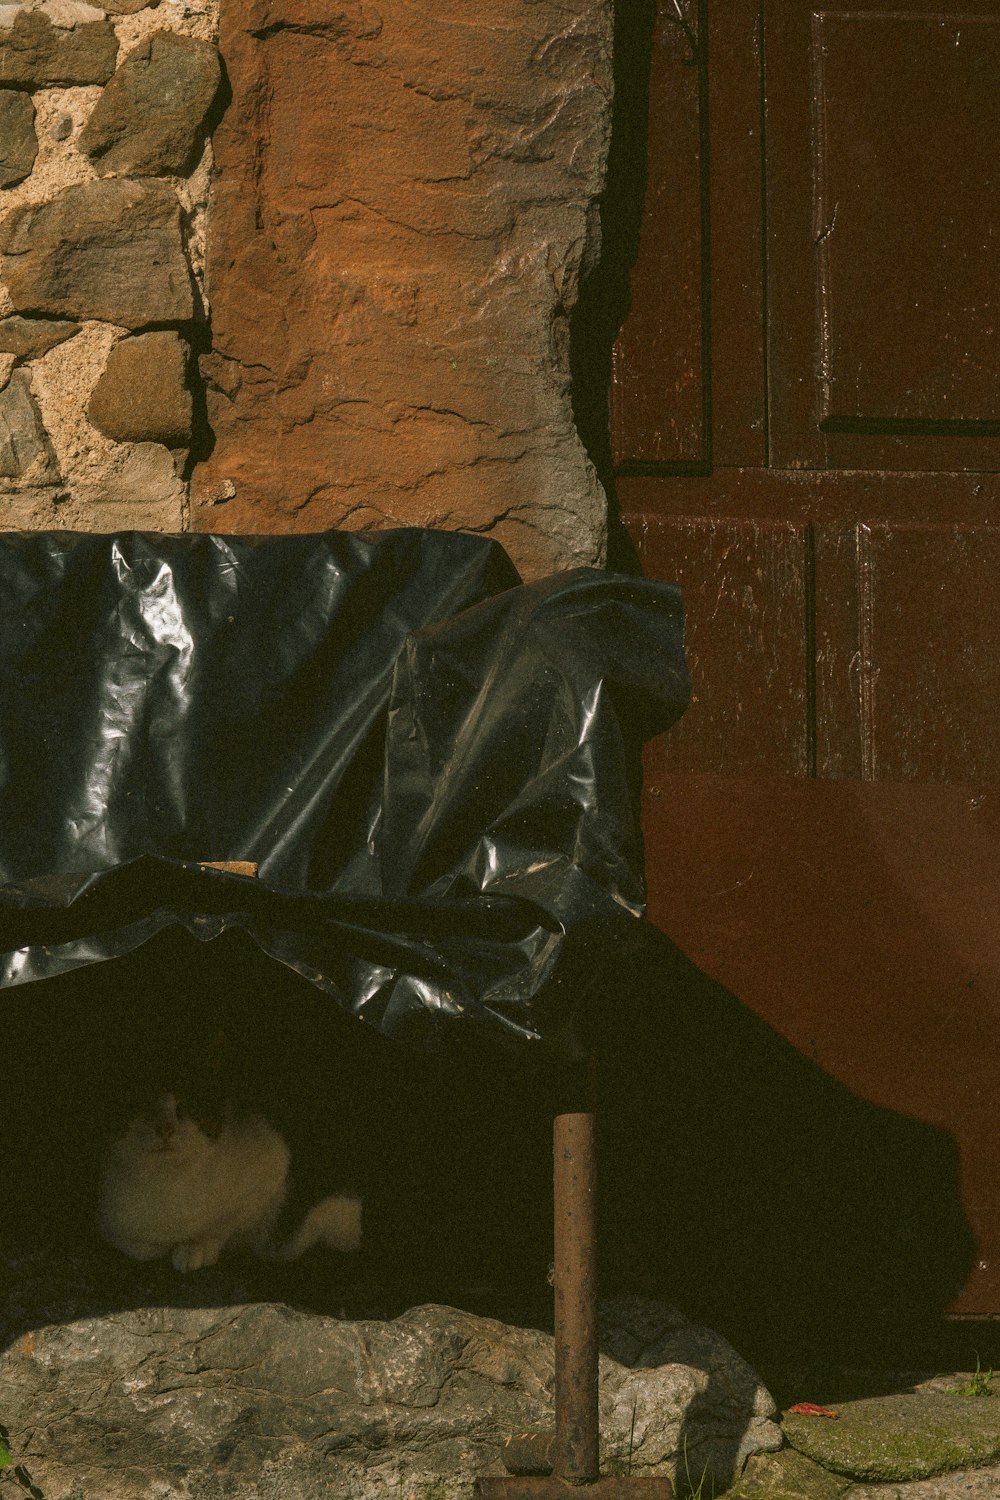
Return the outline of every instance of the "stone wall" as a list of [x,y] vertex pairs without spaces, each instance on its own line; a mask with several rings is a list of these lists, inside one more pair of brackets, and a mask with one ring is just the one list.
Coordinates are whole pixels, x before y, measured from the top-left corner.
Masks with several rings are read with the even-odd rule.
[[140,0],[108,0],[103,10],[70,0],[0,6],[0,477],[0,520],[5,528],[182,529],[186,524],[188,456],[193,422],[194,347],[204,323],[203,279],[205,224],[211,156],[207,133],[222,77],[216,43],[218,0],[164,0],[154,8]]
[[[582,271],[598,252],[596,204],[603,182],[610,114],[610,0],[498,0],[478,12],[463,0],[221,0],[185,0],[108,0],[101,11],[73,0],[0,6],[0,526],[8,527],[137,528],[264,532],[425,524],[495,533],[527,574],[603,557],[606,500],[572,422],[567,330]],[[220,86],[218,42],[229,73]]]

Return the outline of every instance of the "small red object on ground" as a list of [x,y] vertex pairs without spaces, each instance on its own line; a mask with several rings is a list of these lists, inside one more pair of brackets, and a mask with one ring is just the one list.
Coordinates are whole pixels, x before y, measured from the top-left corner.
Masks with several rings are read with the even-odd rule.
[[809,1402],[801,1402],[793,1405],[787,1409],[789,1413],[818,1416],[834,1419],[839,1418],[839,1413],[831,1409]]

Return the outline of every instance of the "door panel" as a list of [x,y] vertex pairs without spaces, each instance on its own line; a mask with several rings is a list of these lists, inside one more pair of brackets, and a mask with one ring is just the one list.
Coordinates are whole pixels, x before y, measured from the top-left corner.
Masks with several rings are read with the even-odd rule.
[[1000,467],[999,380],[996,354],[1000,301],[995,272],[1000,186],[994,143],[1000,134],[1000,17],[995,3],[852,3],[820,10],[803,0],[765,5],[765,160],[768,286],[768,379],[771,463],[782,467],[800,466],[913,470],[995,470]]
[[[865,780],[1000,781],[1000,745],[997,734],[1000,697],[1000,661],[994,644],[1000,637],[1000,532],[981,528],[860,525],[852,529],[856,584],[855,647],[845,673],[859,710],[862,770]],[[817,588],[822,564],[817,554]]]
[[[642,234],[629,280],[634,314],[626,320],[613,351],[610,421],[614,462],[619,472],[708,470],[710,463],[750,466],[766,461],[761,198],[760,20],[757,0],[731,0],[709,9],[695,0],[672,0],[660,6],[653,34],[648,105],[649,168]],[[715,117],[726,120],[725,130],[710,128]]]
[[[614,351],[615,373],[611,397],[611,429],[616,461],[700,464],[706,460],[704,346],[707,335],[706,289],[703,285],[702,138],[702,75],[697,63],[697,6],[686,5],[692,16],[682,24],[674,10],[658,17],[652,40],[654,62],[650,72],[649,135],[651,150],[661,166],[649,181],[645,205],[644,232],[631,275],[631,299],[645,310],[642,317],[629,320]],[[665,265],[677,295],[661,295]],[[655,383],[644,377],[652,362],[657,368]]]
[[809,706],[804,622],[808,584],[806,528],[791,523],[766,521],[756,524],[724,518],[669,519],[649,515],[632,525],[632,535],[647,575],[674,580],[681,585],[685,611],[685,648],[693,685],[691,705],[666,742],[667,763],[672,771],[709,770],[723,774],[807,774],[809,750]]
[[816,204],[814,232],[819,341],[819,425],[828,432],[918,432],[924,425],[960,434],[984,424],[996,434],[1000,372],[996,356],[1000,303],[994,230],[1000,205],[1000,21],[988,17],[822,12],[812,17],[811,57],[813,73]]
[[[651,917],[699,967],[728,988],[807,1057],[862,1098],[948,1130],[959,1148],[963,1208],[979,1247],[976,1263],[952,1304],[952,1313],[983,1317],[1000,1312],[1000,1227],[997,1196],[996,1080],[1000,1071],[1000,926],[991,917],[1000,907],[1000,796],[995,788],[668,774],[666,740],[652,746],[647,761],[644,822],[648,851]],[[786,1149],[794,1155],[800,1144],[790,1131]]]

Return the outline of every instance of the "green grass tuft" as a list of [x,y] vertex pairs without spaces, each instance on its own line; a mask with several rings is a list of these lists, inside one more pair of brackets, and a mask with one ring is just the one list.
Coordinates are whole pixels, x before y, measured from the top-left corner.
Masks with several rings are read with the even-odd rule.
[[984,1372],[981,1367],[980,1359],[977,1352],[976,1361],[976,1367],[968,1383],[956,1389],[956,1395],[968,1397],[987,1397],[995,1395],[990,1386],[994,1373],[992,1369]]

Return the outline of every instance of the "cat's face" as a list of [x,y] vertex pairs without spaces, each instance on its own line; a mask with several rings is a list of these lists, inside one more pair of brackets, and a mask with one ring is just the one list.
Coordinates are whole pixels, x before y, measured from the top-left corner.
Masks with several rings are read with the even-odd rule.
[[184,1156],[209,1150],[221,1133],[226,1119],[226,1109],[220,1106],[210,1109],[192,1107],[184,1097],[173,1093],[162,1093],[140,1108],[128,1121],[119,1139],[118,1145],[130,1153],[167,1158]]

